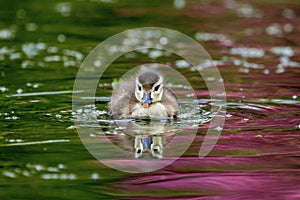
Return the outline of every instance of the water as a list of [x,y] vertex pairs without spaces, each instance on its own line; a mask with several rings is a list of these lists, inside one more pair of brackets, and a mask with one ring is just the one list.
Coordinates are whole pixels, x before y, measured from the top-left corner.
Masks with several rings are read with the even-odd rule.
[[[59,1],[0,1],[0,116],[0,199],[96,199],[274,199],[300,199],[300,177],[299,167],[300,141],[300,106],[299,80],[300,75],[299,44],[299,3],[295,1],[252,1],[244,2],[232,0],[216,1],[136,1],[114,1],[100,0],[63,2]],[[226,122],[218,142],[208,156],[203,159],[198,159],[198,153],[208,127],[208,123],[201,124],[191,146],[187,150],[177,161],[157,171],[140,174],[132,174],[112,169],[98,162],[86,149],[77,134],[74,119],[77,111],[72,110],[72,91],[75,77],[80,64],[88,54],[98,43],[111,36],[127,29],[146,26],[167,27],[189,35],[203,45],[210,54],[222,74],[227,94],[227,106]],[[99,83],[96,94],[96,108],[88,107],[113,140],[118,137],[107,113],[107,103],[112,92],[113,79],[126,72],[129,68],[148,62],[169,63],[183,74],[191,74],[189,79],[201,104],[203,112],[192,116],[197,119],[199,115],[209,120],[209,110],[211,101],[204,82],[193,72],[191,67],[178,56],[161,51],[152,50],[147,52],[136,52],[120,57],[107,71]],[[121,165],[127,162],[125,158],[117,162]],[[188,127],[184,127],[182,133],[188,133]],[[211,62],[197,68],[208,67]],[[180,122],[184,124],[186,119]]]

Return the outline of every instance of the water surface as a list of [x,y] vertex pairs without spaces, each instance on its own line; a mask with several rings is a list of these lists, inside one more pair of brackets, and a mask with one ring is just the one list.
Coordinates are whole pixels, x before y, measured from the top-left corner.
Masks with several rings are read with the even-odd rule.
[[[101,199],[300,199],[300,180],[299,161],[300,149],[300,94],[299,90],[300,76],[300,49],[299,24],[300,6],[297,1],[237,1],[233,0],[215,1],[114,1],[95,0],[87,1],[5,1],[0,1],[0,104],[0,199],[92,199],[96,198]],[[160,170],[142,174],[131,174],[112,169],[100,163],[86,150],[79,137],[74,126],[74,117],[77,111],[72,110],[72,90],[76,74],[81,62],[98,43],[111,36],[127,29],[146,26],[154,26],[170,28],[188,35],[204,46],[209,53],[222,74],[227,94],[227,109],[226,122],[221,136],[213,150],[205,159],[198,159],[198,153],[209,123],[199,125],[196,137],[186,152],[174,163]],[[96,107],[89,110],[96,115],[103,127],[109,128],[106,120],[111,120],[107,113],[107,104],[113,89],[113,79],[118,78],[130,68],[149,62],[168,63],[183,74],[189,74],[190,83],[196,91],[203,113],[209,112],[211,101],[205,84],[180,57],[162,52],[148,51],[150,52],[135,52],[121,57],[109,68],[100,81],[97,93]],[[118,136],[111,133],[112,140]],[[127,162],[124,157],[120,164]]]

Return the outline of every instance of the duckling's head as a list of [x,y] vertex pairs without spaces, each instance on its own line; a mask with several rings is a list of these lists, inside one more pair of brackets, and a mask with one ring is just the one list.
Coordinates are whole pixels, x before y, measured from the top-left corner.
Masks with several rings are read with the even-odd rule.
[[155,103],[161,101],[163,93],[163,77],[160,75],[154,72],[150,71],[146,71],[137,76],[136,80],[135,95],[138,101],[142,104],[144,108],[148,108],[152,103]]

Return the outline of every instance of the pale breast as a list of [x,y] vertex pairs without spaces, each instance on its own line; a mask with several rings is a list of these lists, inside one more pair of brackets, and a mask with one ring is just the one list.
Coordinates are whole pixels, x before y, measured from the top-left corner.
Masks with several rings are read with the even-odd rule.
[[131,117],[151,117],[155,118],[156,117],[160,117],[167,118],[168,116],[166,108],[164,105],[158,102],[154,104],[149,105],[151,106],[147,108],[145,108],[139,103],[135,104],[135,105],[132,109]]

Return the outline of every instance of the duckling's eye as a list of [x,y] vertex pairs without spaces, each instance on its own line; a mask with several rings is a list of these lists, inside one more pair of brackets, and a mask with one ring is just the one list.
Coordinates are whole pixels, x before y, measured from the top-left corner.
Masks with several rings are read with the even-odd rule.
[[154,91],[157,92],[159,89],[160,85],[154,87]]
[[138,90],[141,91],[141,86],[138,86]]

